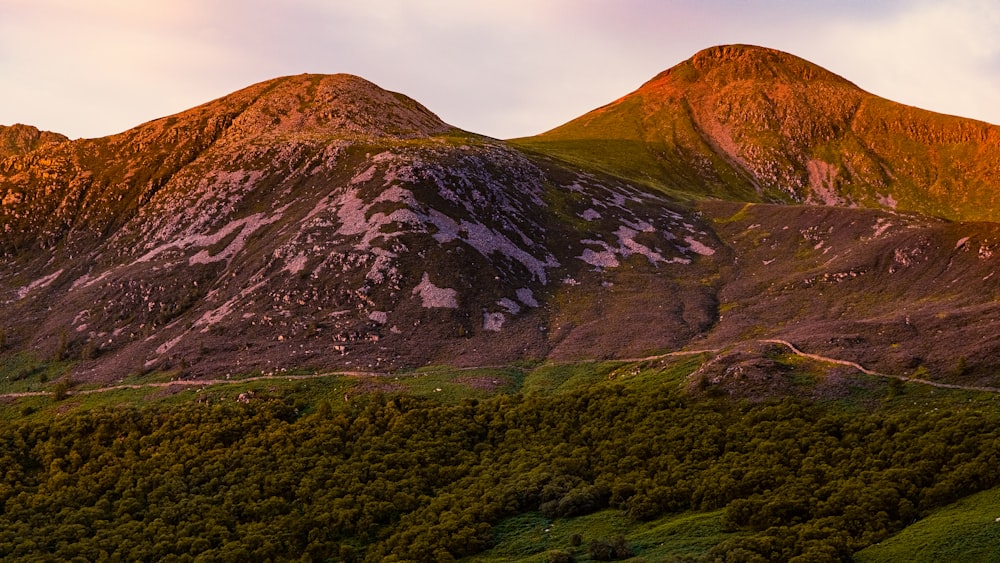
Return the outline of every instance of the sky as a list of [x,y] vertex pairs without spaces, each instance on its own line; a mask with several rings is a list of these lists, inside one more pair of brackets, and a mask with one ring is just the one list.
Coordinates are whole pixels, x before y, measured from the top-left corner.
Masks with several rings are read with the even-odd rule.
[[803,57],[844,77],[871,93],[910,105],[1000,124],[1000,2],[991,0],[212,0],[0,0],[0,124],[24,123],[76,137],[102,137],[197,105],[266,79],[301,73],[351,73],[413,98],[454,126],[501,139],[541,133],[631,92],[653,76],[712,45],[742,43],[775,48]]

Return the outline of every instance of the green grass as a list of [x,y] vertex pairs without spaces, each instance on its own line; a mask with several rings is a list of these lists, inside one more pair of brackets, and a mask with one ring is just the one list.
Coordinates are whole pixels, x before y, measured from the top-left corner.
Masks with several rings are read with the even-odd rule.
[[567,392],[587,387],[608,379],[612,371],[624,365],[624,362],[608,361],[584,361],[586,362],[544,364],[533,370],[525,377],[522,390],[526,392],[552,393]]
[[723,218],[713,218],[713,223],[721,225],[725,225],[738,222],[747,222],[749,219],[749,212],[754,204],[752,203],[747,203],[731,216]]
[[[38,392],[40,396],[7,398],[0,402],[0,419],[34,418],[41,420],[53,415],[96,408],[115,408],[123,405],[180,404],[195,402],[233,401],[242,393],[251,390],[288,401],[307,414],[317,409],[320,403],[327,402],[336,410],[349,407],[354,397],[370,393],[413,396],[451,405],[470,399],[482,399],[499,394],[517,393],[551,395],[574,392],[596,385],[623,385],[635,388],[667,387],[682,388],[688,383],[687,377],[712,357],[711,353],[659,357],[641,362],[607,361],[590,361],[512,365],[504,367],[462,368],[447,366],[430,366],[374,378],[362,378],[333,374],[303,380],[278,377],[260,381],[240,381],[245,378],[262,375],[258,372],[235,375],[227,384],[181,387],[154,387],[85,393],[98,387],[90,384],[70,385],[68,397],[57,400],[55,392],[60,380],[73,366],[68,362],[46,362],[25,354],[0,359],[0,393]],[[914,383],[894,383],[887,379],[856,374],[839,380],[840,390],[829,396],[822,389],[826,382],[828,367],[787,353],[781,353],[772,358],[791,369],[785,373],[790,393],[811,396],[814,400],[836,403],[846,411],[869,411],[875,408],[893,410],[919,408],[965,408],[974,403],[998,404],[999,396],[968,391],[942,389]],[[177,374],[166,372],[154,372],[146,375],[135,374],[119,381],[118,385],[137,385],[171,381]],[[299,370],[282,375],[314,375],[313,370]],[[810,392],[815,387],[822,390],[818,396]]]
[[696,201],[700,195],[677,189],[661,179],[667,173],[661,163],[651,156],[648,143],[640,140],[605,139],[553,140],[517,139],[511,141],[520,148],[544,154],[579,167],[622,178],[667,194],[681,201]]
[[906,528],[901,532],[885,541],[867,548],[855,554],[855,560],[864,563],[871,563],[904,561],[912,563],[950,561],[975,562],[988,562],[1000,560],[1000,522],[995,521],[1000,515],[1000,487],[970,496],[937,511]]
[[52,386],[51,382],[63,376],[72,366],[72,362],[42,360],[29,353],[20,353],[0,359],[0,394],[43,391]]
[[646,388],[652,385],[670,384],[679,387],[687,384],[687,376],[698,369],[710,358],[711,354],[702,353],[686,355],[668,356],[661,359],[625,365],[615,370],[610,374],[609,379],[616,379],[628,386]]
[[[197,387],[156,387],[83,394],[83,386],[72,389],[69,396],[59,401],[51,394],[0,401],[0,419],[45,420],[80,411],[161,405],[186,405],[198,402],[231,404],[243,393],[254,391],[253,400],[283,400],[308,417],[326,403],[335,411],[350,409],[360,395],[371,393],[415,396],[446,404],[507,393],[562,394],[602,385],[620,386],[656,393],[685,385],[689,374],[701,366],[711,353],[661,357],[637,362],[601,361],[467,369],[438,365],[371,379],[336,374],[310,379],[279,377],[262,381],[244,381],[235,376],[230,383]],[[672,514],[650,522],[631,521],[619,510],[605,510],[584,516],[549,519],[538,513],[521,514],[494,526],[494,548],[466,560],[471,562],[546,561],[556,552],[571,553],[577,561],[589,561],[589,542],[622,537],[639,561],[664,561],[699,558],[724,541],[738,535],[722,529],[722,511]],[[966,498],[934,513],[886,541],[857,553],[858,561],[1000,561],[1000,488]],[[936,388],[912,383],[894,384],[886,379],[855,374],[842,382],[852,390],[831,402],[847,410],[879,410],[915,414],[938,409],[998,408],[998,395]],[[40,362],[24,355],[3,359],[0,376],[13,377],[6,388],[32,388],[51,392],[70,364]],[[798,357],[779,347],[768,356],[787,367],[792,388],[806,392],[823,381],[829,366]],[[170,379],[170,373],[155,373],[128,378],[131,384]]]
[[[452,405],[471,399],[483,399],[494,395],[520,392],[546,394],[566,393],[605,383],[620,383],[631,386],[645,386],[667,382],[683,385],[685,377],[705,360],[705,355],[678,356],[643,362],[608,361],[547,364],[525,363],[505,367],[459,368],[448,366],[429,366],[375,378],[362,378],[333,374],[307,379],[287,379],[280,376],[265,380],[243,381],[248,378],[263,375],[259,372],[234,375],[228,383],[212,385],[155,387],[98,391],[102,387],[91,384],[70,385],[66,398],[57,400],[54,393],[59,380],[72,366],[68,362],[41,362],[25,354],[4,359],[0,366],[0,393],[41,392],[45,395],[5,399],[0,404],[0,419],[27,419],[44,420],[54,415],[93,409],[133,406],[184,404],[195,402],[212,403],[234,401],[244,392],[254,391],[256,398],[279,397],[300,409],[305,415],[314,412],[324,400],[335,410],[348,407],[354,397],[368,393],[414,396]],[[173,372],[154,372],[146,374],[132,374],[113,385],[143,385],[168,382],[177,377]],[[295,370],[282,376],[314,375],[314,370]]]
[[[57,383],[53,380],[65,374],[70,364],[43,364],[26,357],[5,361],[0,377],[17,376],[14,381],[0,380],[0,394],[29,391],[46,393],[40,396],[9,398],[0,403],[0,419],[29,418],[43,420],[55,415],[84,410],[130,406],[185,404],[196,402],[218,403],[236,401],[242,393],[253,391],[255,399],[280,398],[296,406],[305,414],[313,413],[324,400],[335,410],[349,407],[351,399],[366,393],[398,394],[426,398],[446,404],[457,404],[464,400],[485,398],[496,394],[518,392],[524,379],[524,370],[518,367],[469,369],[438,366],[376,378],[362,378],[333,374],[307,379],[275,378],[253,381],[244,380],[262,374],[258,372],[236,375],[226,383],[211,385],[128,388],[89,393],[83,391],[100,389],[94,385],[76,385],[70,387],[68,396],[57,401],[54,394]],[[155,372],[144,375],[135,374],[120,381],[114,385],[140,385],[170,381],[176,374]],[[286,376],[313,375],[308,369],[281,374]]]
[[[276,378],[263,381],[243,381],[234,377],[231,383],[213,385],[128,388],[89,393],[84,391],[97,389],[90,385],[71,386],[65,398],[57,400],[54,393],[57,383],[36,384],[32,390],[45,392],[45,395],[7,399],[0,403],[0,419],[20,419],[27,418],[43,421],[57,415],[80,411],[135,406],[183,404],[198,402],[216,403],[236,401],[242,393],[253,391],[255,399],[282,398],[309,414],[323,401],[329,402],[335,410],[350,404],[343,398],[378,389],[364,389],[362,380],[345,376],[332,375],[305,380]],[[139,385],[170,380],[169,374],[156,372],[145,376],[130,376],[117,385]]]
[[[54,394],[58,378],[66,374],[71,366],[67,363],[43,363],[26,356],[10,357],[0,365],[0,393],[32,391],[46,393],[42,396],[10,398],[0,404],[0,419],[14,419],[28,416],[41,420],[53,415],[82,410],[119,407],[123,405],[180,404],[195,402],[233,401],[248,390],[287,400],[309,414],[324,400],[336,409],[349,404],[352,397],[367,393],[397,394],[425,398],[445,404],[456,404],[469,399],[481,399],[496,395],[519,392],[549,394],[572,392],[594,385],[615,382],[642,386],[672,381],[682,385],[685,376],[702,364],[703,354],[635,363],[613,361],[568,363],[479,368],[459,368],[448,366],[430,366],[375,378],[360,378],[333,374],[307,379],[287,379],[280,377],[265,380],[243,381],[248,377],[261,376],[259,372],[235,375],[226,384],[190,386],[150,387],[93,392],[101,387],[83,384],[70,386],[68,397],[56,401]],[[119,381],[114,385],[140,385],[172,381],[176,374],[165,372],[155,372],[144,375],[134,374]],[[312,375],[304,370],[283,375]]]
[[[588,550],[589,542],[596,540],[607,540],[621,534],[634,554],[634,561],[668,561],[679,558],[697,557],[735,534],[722,531],[722,511],[704,512],[688,512],[670,515],[650,522],[634,522],[627,519],[621,511],[606,510],[580,517],[549,519],[538,513],[523,514],[501,522],[494,530],[495,548],[466,560],[471,563],[530,562],[547,562],[549,553],[556,550],[573,553],[576,561],[591,561]],[[579,545],[573,546],[573,536],[579,536]]]

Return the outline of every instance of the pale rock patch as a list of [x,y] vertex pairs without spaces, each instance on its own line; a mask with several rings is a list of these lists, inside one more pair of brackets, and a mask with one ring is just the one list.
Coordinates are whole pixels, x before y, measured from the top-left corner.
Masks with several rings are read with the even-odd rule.
[[874,231],[872,237],[876,239],[880,237],[889,229],[893,226],[892,222],[887,219],[883,218],[878,218],[874,226],[873,227]]
[[[650,263],[655,266],[658,262],[665,261],[664,257],[657,252],[638,242],[634,238],[640,231],[634,230],[625,226],[621,226],[614,234],[619,238],[620,248],[624,257],[628,257],[632,254],[639,254],[645,256]],[[652,226],[646,224],[642,232],[650,232],[654,230]]]
[[[263,227],[281,219],[283,212],[288,207],[287,205],[269,217],[262,213],[255,214],[240,220],[232,222],[217,233],[204,238],[215,241],[207,243],[203,240],[195,240],[201,246],[208,246],[217,242],[239,227],[240,231],[224,250],[213,256],[209,255],[208,251],[203,249],[189,259],[189,265],[204,264],[221,261],[228,261],[244,248],[247,240],[254,232]],[[217,235],[224,232],[221,236]]]
[[467,236],[464,240],[483,255],[488,257],[492,253],[497,252],[522,264],[537,279],[543,284],[547,284],[547,277],[546,270],[550,268],[559,267],[559,262],[549,254],[544,261],[533,256],[515,244],[504,235],[484,225],[476,223],[470,223],[463,220],[460,229],[466,232]]
[[155,351],[158,356],[164,354],[170,350],[183,339],[185,335],[182,334],[160,345]]
[[420,283],[413,289],[412,294],[419,294],[422,300],[422,306],[425,308],[458,308],[457,295],[457,290],[450,288],[444,288],[436,286],[429,280],[429,274],[425,272]]
[[65,271],[61,269],[47,276],[34,280],[29,284],[17,290],[18,298],[22,299],[28,295],[33,290],[46,287],[54,281]]
[[608,249],[605,242],[605,250],[597,251],[590,249],[584,249],[583,253],[578,258],[586,263],[599,268],[613,268],[620,265],[615,252]]
[[288,271],[293,275],[297,274],[305,269],[308,259],[305,255],[300,253],[295,257],[288,261],[283,271]]
[[690,250],[700,255],[707,256],[715,255],[715,250],[690,236],[684,238],[689,246]]
[[111,271],[106,271],[95,278],[91,278],[88,273],[74,281],[70,289],[72,291],[77,289],[80,287],[89,287],[105,280],[111,273]]
[[367,182],[373,179],[376,170],[376,166],[372,164],[369,168],[353,177],[350,181],[350,185],[354,185]]
[[817,203],[830,206],[843,205],[847,203],[837,192],[835,179],[838,173],[837,167],[822,160],[812,159],[806,164],[809,175],[809,184],[811,191],[805,200],[809,203]]
[[436,241],[443,244],[459,238],[459,225],[454,219],[433,208],[429,210],[428,218],[428,222],[437,228],[437,232],[432,235]]
[[887,207],[891,209],[896,209],[899,203],[893,198],[891,194],[886,196],[881,196],[878,201],[881,206]]
[[483,329],[487,331],[496,332],[500,332],[506,319],[505,315],[501,312],[485,312],[484,314]]
[[503,298],[496,302],[501,307],[506,310],[509,314],[514,315],[520,312],[520,306],[514,301],[508,298]]
[[516,290],[517,298],[525,305],[530,307],[537,308],[539,305],[533,294],[532,290],[529,288],[520,288]]

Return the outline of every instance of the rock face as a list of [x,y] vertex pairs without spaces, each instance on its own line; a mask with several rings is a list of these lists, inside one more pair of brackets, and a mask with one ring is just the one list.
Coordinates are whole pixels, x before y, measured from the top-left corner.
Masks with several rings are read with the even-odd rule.
[[1000,219],[1000,128],[986,123],[933,113],[897,104],[864,92],[846,80],[807,61],[779,51],[752,46],[734,45],[710,48],[653,78],[633,93],[538,137],[519,140],[520,144],[582,164],[590,163],[598,168],[688,198],[712,197],[744,201],[796,202],[825,205],[860,206],[915,211],[957,220],[996,220]]
[[74,360],[76,379],[101,382],[155,369],[188,378],[298,368],[379,372],[437,364],[479,366],[540,359],[636,358],[681,348],[748,350],[718,357],[716,374],[744,374],[752,380],[774,363],[752,357],[763,339],[785,339],[809,351],[887,372],[997,386],[998,328],[1000,229],[994,222],[947,222],[952,217],[994,218],[998,176],[995,126],[905,108],[862,92],[845,80],[786,53],[751,47],[719,47],[702,53],[653,79],[633,94],[540,137],[507,143],[452,128],[415,101],[355,77],[305,75],[275,79],[108,138],[42,143],[44,135],[21,129],[0,165],[0,353]]

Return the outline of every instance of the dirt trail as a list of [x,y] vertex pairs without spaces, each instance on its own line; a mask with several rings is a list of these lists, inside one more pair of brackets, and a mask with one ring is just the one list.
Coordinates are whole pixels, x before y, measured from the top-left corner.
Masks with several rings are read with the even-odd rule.
[[758,342],[777,344],[782,345],[787,347],[795,354],[802,357],[822,362],[848,366],[868,375],[883,377],[888,377],[905,380],[907,378],[904,377],[878,373],[868,369],[855,362],[847,361],[804,352],[799,349],[788,341],[777,339],[763,339]]
[[[994,393],[1000,394],[1000,387],[990,387],[970,386],[937,382],[924,379],[876,372],[865,367],[855,362],[804,352],[790,342],[782,339],[761,339],[756,342],[776,344],[787,347],[793,354],[816,361],[850,367],[871,376],[895,379],[900,381],[921,384],[939,388]],[[705,354],[718,353],[719,349],[705,349],[703,350],[679,351],[646,357],[621,359],[625,362],[638,362],[655,360],[673,356]]]
[[[385,377],[387,373],[347,371],[336,371],[302,375],[265,375],[242,378],[224,379],[178,380],[163,382],[153,382],[138,384],[123,384],[104,387],[67,392],[67,396],[95,394],[119,390],[178,387],[202,387],[214,385],[237,384],[260,381],[287,380],[285,381],[315,379],[336,376],[341,376],[365,378]],[[39,396],[51,396],[53,391],[30,391],[0,394],[0,399]]]
[[916,383],[940,388],[995,393],[1000,393],[1000,388],[958,385],[931,381],[924,379],[881,373],[870,370],[857,363],[804,352],[800,350],[788,341],[777,339],[763,339],[758,342],[771,343],[786,346],[793,353],[802,357],[822,362],[848,366],[868,375],[899,380],[905,382]]
[[[178,380],[137,384],[125,384],[68,392],[67,395],[85,395],[131,389],[167,388],[176,386],[185,387],[201,387],[213,385],[238,384],[260,381],[287,380],[306,380],[338,376],[344,376],[362,378],[376,378],[391,375],[383,372],[335,371],[304,375],[263,375],[244,378],[224,379]],[[958,385],[931,381],[923,379],[875,372],[855,362],[804,352],[788,341],[779,339],[761,339],[756,342],[782,345],[788,348],[793,354],[820,362],[829,363],[850,367],[868,375],[941,388],[992,393],[1000,394],[1000,388]],[[628,362],[643,362],[678,356],[719,353],[719,349],[706,349],[702,350],[678,351],[637,358],[626,358],[615,361]],[[45,396],[51,396],[53,391],[27,391],[0,394],[0,399]],[[498,368],[503,366],[482,366],[459,369],[475,369]]]
[[700,350],[677,351],[656,355],[634,358],[626,358],[611,360],[629,363],[634,362],[640,362],[651,361],[661,359],[668,357],[683,356],[707,354],[714,354],[719,352],[719,349],[702,349]]

